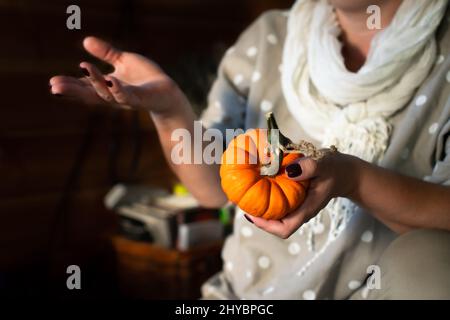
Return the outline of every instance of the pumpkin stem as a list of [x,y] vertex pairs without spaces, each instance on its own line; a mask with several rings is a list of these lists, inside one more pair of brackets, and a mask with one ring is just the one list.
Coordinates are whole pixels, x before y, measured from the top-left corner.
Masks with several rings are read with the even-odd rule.
[[275,118],[273,114],[273,112],[268,112],[266,115],[268,130],[268,140],[271,145],[271,139],[272,135],[271,134],[271,130],[274,129],[278,130],[278,143],[282,146],[286,147],[290,144],[292,144],[292,141],[281,133]]
[[[282,163],[283,159],[285,153],[299,153],[317,160],[329,153],[337,152],[337,148],[333,145],[328,148],[317,149],[312,143],[302,140],[298,144],[294,143],[288,138],[281,133],[274,116],[272,112],[266,114],[268,130],[268,140],[272,159],[270,164],[261,167],[260,172],[261,175],[269,176],[273,176],[277,175]],[[274,128],[278,132],[271,132]],[[277,141],[271,141],[274,137]]]
[[[273,176],[277,175],[281,167],[284,155],[283,149],[285,149],[288,145],[292,144],[292,141],[283,135],[280,131],[274,116],[272,112],[266,114],[268,130],[268,140],[270,148],[271,158],[271,164],[260,167],[260,174],[267,176]],[[277,141],[271,141],[274,137]],[[271,131],[276,129],[276,132]]]

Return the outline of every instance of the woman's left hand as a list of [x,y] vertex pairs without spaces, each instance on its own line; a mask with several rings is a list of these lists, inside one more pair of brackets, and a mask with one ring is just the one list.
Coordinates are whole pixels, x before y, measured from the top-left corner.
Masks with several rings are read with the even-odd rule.
[[310,183],[304,203],[297,209],[280,220],[265,220],[265,219],[247,215],[247,218],[258,227],[268,232],[285,239],[289,237],[303,224],[307,222],[317,214],[321,209],[325,207],[332,198],[337,197],[348,197],[353,193],[357,186],[358,164],[358,158],[337,152],[328,153],[319,160],[315,160],[311,158],[300,158],[286,167],[286,172],[290,179],[300,181],[309,179]]

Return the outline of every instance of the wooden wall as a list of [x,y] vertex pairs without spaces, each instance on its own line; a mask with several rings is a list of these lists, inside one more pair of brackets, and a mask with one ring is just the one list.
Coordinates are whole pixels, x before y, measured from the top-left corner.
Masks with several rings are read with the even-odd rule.
[[[165,164],[151,121],[146,113],[89,108],[76,102],[53,97],[49,94],[48,79],[55,74],[81,75],[77,66],[81,60],[96,61],[82,51],[81,42],[85,35],[97,35],[113,42],[116,46],[141,53],[154,59],[175,78],[191,97],[196,105],[201,107],[215,68],[224,50],[253,19],[268,8],[287,8],[293,1],[263,0],[116,0],[66,1],[0,0],[0,192],[0,294],[53,294],[65,276],[62,266],[77,263],[86,265],[92,286],[91,295],[103,295],[113,287],[114,274],[105,237],[116,229],[114,215],[103,208],[103,197],[112,184],[117,181],[151,184],[169,187],[175,180]],[[82,30],[69,32],[66,27],[66,7],[71,4],[78,4],[82,11]],[[138,166],[133,170],[131,165],[136,154],[140,154]]]

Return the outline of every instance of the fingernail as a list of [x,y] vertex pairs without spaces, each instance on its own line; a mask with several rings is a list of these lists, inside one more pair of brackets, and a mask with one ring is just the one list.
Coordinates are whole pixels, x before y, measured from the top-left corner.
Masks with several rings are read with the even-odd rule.
[[246,219],[248,221],[253,224],[254,222],[247,216],[249,215],[244,214],[244,216]]
[[112,81],[108,80],[106,80],[106,84],[108,87],[112,87],[113,85]]
[[90,75],[89,71],[85,68],[81,68],[83,67],[80,68],[82,72],[85,76],[89,77]]
[[62,97],[63,95],[59,93],[55,93],[57,94],[54,94],[54,96],[58,97]]
[[288,177],[293,178],[300,176],[302,174],[302,170],[299,164],[298,163],[294,163],[289,165],[286,167],[286,172],[288,176]]

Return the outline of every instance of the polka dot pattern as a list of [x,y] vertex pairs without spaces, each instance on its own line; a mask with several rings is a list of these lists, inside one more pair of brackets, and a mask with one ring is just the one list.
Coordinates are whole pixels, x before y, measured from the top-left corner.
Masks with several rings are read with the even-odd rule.
[[361,282],[357,280],[351,280],[348,284],[348,288],[351,290],[355,290],[361,286]]
[[266,256],[261,256],[258,260],[258,264],[260,268],[265,269],[269,268],[270,264],[270,259]]
[[261,78],[261,74],[257,71],[255,71],[252,75],[252,79],[251,77],[252,82],[258,82]]
[[241,228],[241,233],[244,237],[248,237],[247,238],[252,236],[253,234],[253,232],[251,228],[247,226],[245,226]]
[[[253,266],[246,270],[245,265],[241,276],[249,282],[254,278],[259,278],[260,274],[266,274],[280,263],[268,253],[264,256],[256,256],[256,266],[256,270],[251,269]],[[269,73],[266,73],[264,67],[259,67],[252,73],[235,74],[232,80],[235,85],[239,85],[259,82],[260,84],[266,81],[272,72],[276,73],[277,64],[276,63],[269,68]],[[292,260],[299,254],[309,255],[308,249],[305,243],[306,239],[292,237],[281,254],[285,255],[290,254]],[[347,283],[344,282],[344,289],[346,285],[351,290],[361,289],[361,296],[366,299],[369,294],[369,290],[366,286],[361,287],[361,282],[357,280],[348,281],[356,276],[347,279]],[[271,111],[274,107],[279,108],[278,101],[268,95],[265,98],[270,100],[260,100],[260,111],[267,112]],[[429,95],[419,94],[413,102],[418,108],[414,110],[425,110],[421,107],[435,100]],[[242,237],[249,238],[259,236],[259,232],[250,225],[241,227],[239,231]],[[240,55],[242,53],[247,57],[252,58],[263,53],[255,47],[246,47],[238,50]],[[374,240],[374,234],[372,230],[367,230],[360,235],[360,241],[364,243],[372,243]],[[280,41],[275,34],[268,34],[263,41],[267,41],[265,45],[275,45],[285,40],[280,37]],[[322,297],[321,293],[311,290],[307,290],[302,293],[302,297],[307,300],[315,300],[317,296]],[[315,223],[311,226],[314,234],[323,234],[326,226],[322,223]],[[224,268],[228,271],[235,271],[241,268],[241,263],[236,261],[236,267],[233,268],[233,263],[226,260]],[[406,148],[401,153],[401,159],[408,159],[410,155],[414,150],[411,144],[410,149]],[[439,128],[438,123],[429,123],[427,128],[430,134],[434,134]],[[275,291],[273,286],[263,287],[262,293],[267,294]],[[310,229],[301,229],[297,231],[299,236],[305,236],[304,231],[307,235]],[[223,107],[220,101],[213,101],[213,107],[220,109]],[[436,63],[440,64],[444,62],[445,57],[441,55],[436,58]],[[234,52],[236,48],[232,47],[226,51],[228,55]],[[450,84],[450,70],[445,77]],[[280,63],[277,70],[281,73],[283,67]],[[239,97],[239,101],[246,102],[245,98]],[[371,246],[369,245],[360,243],[364,246]],[[315,288],[312,284],[310,288]]]
[[288,252],[292,255],[297,255],[300,251],[301,247],[300,246],[297,242],[293,242],[289,244],[288,248]]
[[314,234],[320,234],[324,232],[325,227],[323,223],[319,223],[313,226],[313,230]]
[[427,101],[427,97],[424,95],[419,95],[421,96],[417,97],[416,101],[416,105],[419,106],[420,106],[424,105]]
[[263,295],[267,295],[273,292],[274,291],[274,287],[272,286],[271,286],[267,288],[263,291]]
[[361,236],[361,241],[362,241],[366,243],[368,243],[372,242],[373,238],[373,232],[370,230],[366,230]]
[[258,49],[256,47],[252,46],[253,47],[248,48],[246,52],[246,55],[251,58],[256,56],[258,52]]
[[268,34],[267,37],[268,44],[269,43],[273,45],[275,45],[279,42],[278,41],[277,37],[273,34]]
[[[264,250],[259,252],[259,254],[265,254],[269,257],[261,257],[258,260],[258,255],[254,256],[250,265],[253,264],[253,266],[242,266],[238,259],[233,262],[237,264],[235,268],[232,262],[225,262],[225,270],[236,272],[243,267],[240,278],[241,277],[245,278],[245,282],[250,282],[253,278],[258,281],[261,273],[263,277],[274,268],[278,266],[279,261],[272,258],[270,250],[265,253]],[[267,68],[268,72],[265,72],[266,68],[262,66],[244,73],[243,70],[237,69],[234,74],[236,76],[231,78],[234,84],[239,86],[243,85],[247,86],[249,83],[259,83],[254,86],[258,89],[265,88],[260,86],[267,81],[270,80],[269,77],[277,75],[277,67],[280,74],[283,68],[282,64],[277,65],[277,61],[272,61],[275,62],[270,68]],[[300,259],[299,254],[306,256],[310,254],[305,243],[307,239],[299,238],[305,236],[304,231],[308,234],[308,229],[297,230],[298,236],[290,239],[299,242],[291,242],[290,244],[288,239],[287,247],[282,248],[282,255],[290,255],[292,260],[297,258]],[[263,53],[256,50],[254,52],[247,47],[239,48],[236,50],[233,46],[227,50],[227,54],[239,53],[239,57],[240,59],[242,54],[244,57],[256,57],[261,58]],[[276,100],[271,95],[264,96],[264,91],[262,91],[263,98],[270,100],[273,100],[273,102],[265,100],[255,100],[260,103],[260,110],[267,110],[266,112],[275,107],[275,112],[282,106],[278,104],[278,100]],[[426,105],[432,102],[434,108],[434,100],[431,95],[420,95],[424,92],[420,92],[416,97],[413,103],[418,107]],[[256,240],[259,235],[259,231],[257,231],[251,226],[249,227],[243,227],[239,230],[242,237],[250,239],[254,239],[252,242]],[[374,235],[372,231],[367,230],[360,235],[360,244],[368,247],[372,245],[365,243],[370,243],[374,241]],[[276,43],[283,42],[283,38],[277,39],[276,36],[272,38],[270,33],[267,37],[262,39],[269,48]],[[300,290],[300,295],[302,295],[304,299],[313,300],[317,298],[314,290],[308,290],[302,293]],[[432,119],[424,129],[430,131],[430,134],[434,134],[438,128],[433,122]],[[323,224],[316,225],[318,226],[313,226],[312,230],[314,234],[323,234],[325,228]],[[352,278],[357,278],[351,275],[343,285],[351,289],[356,285],[353,281],[357,280],[348,281]],[[401,154],[402,159],[408,159],[409,155],[416,149],[410,150],[405,148]],[[366,299],[369,294],[369,289],[364,286],[360,290],[362,298]],[[443,61],[444,61],[443,55],[436,58],[436,64],[442,64],[441,67],[444,67]],[[213,101],[213,108],[222,109],[223,107],[219,101]],[[268,283],[261,288],[266,292],[264,289],[266,288],[270,291],[274,290],[271,287],[267,288]],[[252,270],[256,273],[245,269],[254,267],[256,261],[256,269]],[[450,82],[450,70],[446,77],[449,84]],[[242,103],[247,102],[242,97],[238,97]],[[441,70],[445,72],[441,73],[442,79],[446,74],[446,70]],[[225,99],[221,102],[228,108]],[[424,108],[417,108],[416,110],[424,111]],[[323,296],[317,292],[320,298]],[[448,61],[445,60],[445,67]],[[249,101],[250,104],[253,104],[253,101]],[[233,60],[234,56],[229,58]],[[309,288],[315,288],[313,285]],[[294,272],[298,270],[295,268]],[[281,292],[283,290],[280,286]],[[237,73],[243,73],[241,74],[235,74]],[[433,127],[434,124],[436,128]]]
[[303,299],[308,300],[315,300],[316,298],[316,293],[312,290],[307,290],[305,291],[304,291],[303,295]]
[[447,71],[446,78],[447,82],[449,82],[450,84],[450,70],[448,73]]
[[361,293],[361,295],[363,299],[367,299],[368,297],[369,292],[369,288],[367,286],[365,287],[364,288]]
[[272,110],[273,106],[272,102],[271,102],[267,100],[263,100],[260,105],[261,109],[263,112],[267,112]]
[[437,130],[439,125],[437,124],[439,123],[433,123],[429,128],[429,130],[428,130],[430,134],[432,134],[436,133]]
[[244,78],[242,74],[237,74],[233,79],[233,83],[237,86],[241,84],[243,82]]

